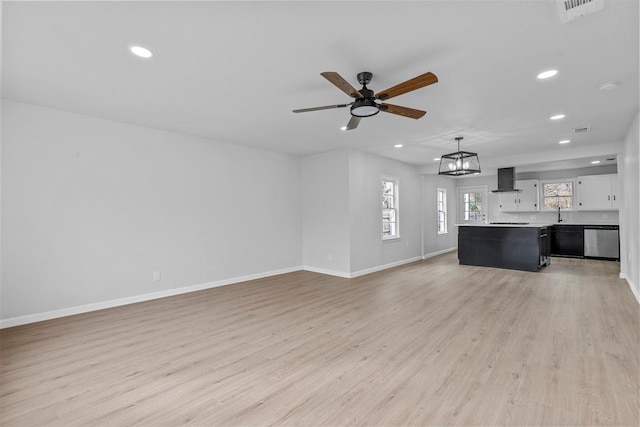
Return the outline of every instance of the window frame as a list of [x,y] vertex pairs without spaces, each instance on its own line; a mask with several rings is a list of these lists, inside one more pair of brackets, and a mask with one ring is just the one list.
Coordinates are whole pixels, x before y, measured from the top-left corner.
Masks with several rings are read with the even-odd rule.
[[[399,189],[399,181],[398,177],[387,175],[382,175],[380,181],[380,189],[382,198],[381,217],[381,236],[383,241],[395,240],[401,238],[400,231],[400,212]],[[384,201],[386,195],[384,190],[386,181],[393,184],[393,208],[385,208]],[[385,235],[385,224],[395,224],[395,234]],[[392,210],[394,211],[394,221],[385,220],[385,211]]]
[[[437,188],[436,193],[436,212],[437,216],[436,220],[437,228],[437,234],[440,235],[448,234],[447,208],[447,204],[446,189],[442,188]],[[442,193],[442,200],[440,200],[440,196]],[[443,214],[441,222],[441,212]],[[442,222],[442,228],[440,227]]]
[[[547,208],[545,201],[545,185],[552,184],[567,183],[571,183],[572,192],[571,197],[571,208],[567,209],[561,208],[562,211],[575,211],[577,198],[576,197],[576,178],[561,178],[557,179],[551,179],[539,180],[539,192],[540,202],[539,204],[541,212],[552,212],[557,211],[557,208]],[[558,196],[552,196],[555,197],[560,197]]]

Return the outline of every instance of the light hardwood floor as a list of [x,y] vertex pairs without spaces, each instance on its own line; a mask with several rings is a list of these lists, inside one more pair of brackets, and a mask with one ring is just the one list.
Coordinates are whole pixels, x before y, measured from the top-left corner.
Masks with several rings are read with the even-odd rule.
[[538,273],[460,266],[454,253],[349,280],[304,271],[168,298],[1,330],[1,406],[2,426],[58,425],[62,426],[295,425],[583,425],[637,426],[639,422],[639,306],[625,282],[618,278],[618,262],[552,258],[552,265]]

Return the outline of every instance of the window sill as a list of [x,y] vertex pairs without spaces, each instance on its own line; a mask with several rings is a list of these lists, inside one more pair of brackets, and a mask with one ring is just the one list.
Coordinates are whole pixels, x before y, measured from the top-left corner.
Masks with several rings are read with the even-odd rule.
[[402,238],[399,236],[396,236],[392,237],[383,237],[382,240],[383,242],[390,241],[399,240]]

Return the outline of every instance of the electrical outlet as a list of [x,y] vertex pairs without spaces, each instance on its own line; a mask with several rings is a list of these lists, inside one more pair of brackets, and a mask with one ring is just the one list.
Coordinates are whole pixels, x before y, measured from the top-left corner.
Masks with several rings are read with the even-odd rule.
[[160,281],[161,279],[161,272],[153,272],[153,281]]

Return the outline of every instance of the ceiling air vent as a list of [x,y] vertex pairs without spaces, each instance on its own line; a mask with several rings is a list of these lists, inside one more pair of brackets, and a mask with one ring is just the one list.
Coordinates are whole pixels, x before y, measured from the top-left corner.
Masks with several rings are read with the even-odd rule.
[[592,127],[588,126],[584,126],[586,127],[573,128],[573,133],[576,134],[586,133],[590,131]]
[[560,16],[561,22],[566,23],[601,10],[604,8],[604,0],[556,0]]

